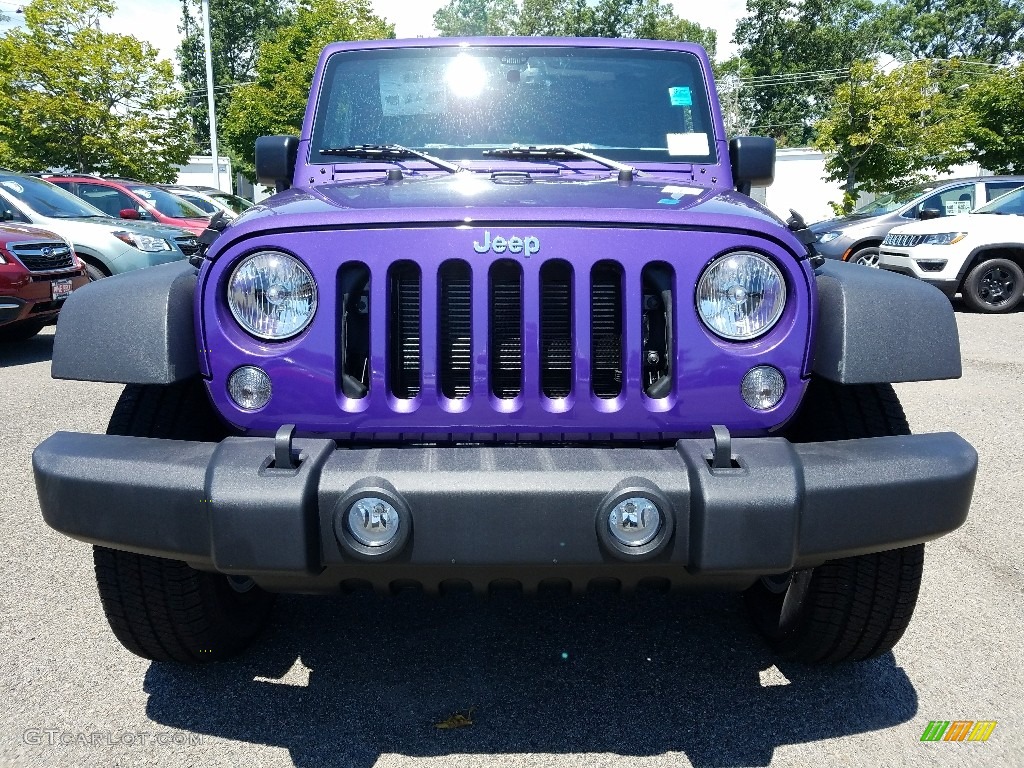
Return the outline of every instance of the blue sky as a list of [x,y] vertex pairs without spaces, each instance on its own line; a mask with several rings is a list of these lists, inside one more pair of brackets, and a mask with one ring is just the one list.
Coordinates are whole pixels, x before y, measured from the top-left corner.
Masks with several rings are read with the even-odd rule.
[[[119,0],[117,14],[102,25],[106,31],[133,35],[148,41],[158,48],[164,56],[172,58],[180,37],[178,26],[180,20],[181,0]],[[719,57],[727,56],[733,50],[730,41],[736,20],[744,13],[745,0],[671,0],[678,15],[718,30]],[[446,0],[371,0],[376,12],[396,24],[396,32],[399,37],[430,36],[433,32],[432,15]],[[14,0],[0,0],[0,10],[12,18],[0,26],[1,30],[21,21],[15,11],[22,4]]]

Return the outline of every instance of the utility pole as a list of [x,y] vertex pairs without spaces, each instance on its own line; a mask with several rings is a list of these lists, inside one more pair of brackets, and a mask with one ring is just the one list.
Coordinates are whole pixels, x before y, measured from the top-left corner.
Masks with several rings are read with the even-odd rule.
[[210,0],[202,0],[205,44],[207,89],[209,118],[211,152],[212,156],[214,185],[217,189],[221,189],[219,159],[217,141],[217,129],[215,107],[213,71],[210,8]]

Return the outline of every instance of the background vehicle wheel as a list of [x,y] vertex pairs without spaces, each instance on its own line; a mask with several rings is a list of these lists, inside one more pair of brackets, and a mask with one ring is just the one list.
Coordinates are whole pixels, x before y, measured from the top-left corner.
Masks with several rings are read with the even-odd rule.
[[[912,616],[922,577],[924,544],[832,561],[811,569],[764,577],[744,594],[750,620],[775,651],[787,658],[808,663],[833,663],[864,660],[890,651],[902,636]],[[840,385],[814,378],[795,421],[787,428],[787,435],[794,443],[906,434],[911,432],[896,394],[890,385]]]
[[879,263],[880,251],[878,247],[868,247],[860,250],[852,254],[848,261],[857,264],[874,268],[879,268]]
[[996,258],[983,261],[972,268],[965,279],[962,289],[963,298],[969,307],[976,311],[986,313],[997,313],[1008,312],[1018,305],[1024,293],[1024,272],[1018,264],[1007,259]]
[[86,274],[90,282],[94,282],[107,277],[107,274],[98,267],[86,262],[85,267]]
[[35,336],[43,329],[45,323],[39,322],[23,322],[8,328],[0,328],[0,342],[17,342],[26,340]]
[[[182,562],[95,546],[94,551],[95,574],[103,609],[116,638],[131,652],[150,660],[192,663],[221,660],[244,650],[268,622],[274,596],[255,586],[252,581],[196,570]],[[211,407],[198,379],[167,386],[127,386],[117,404],[107,429],[108,434],[204,441],[220,440],[227,432]]]

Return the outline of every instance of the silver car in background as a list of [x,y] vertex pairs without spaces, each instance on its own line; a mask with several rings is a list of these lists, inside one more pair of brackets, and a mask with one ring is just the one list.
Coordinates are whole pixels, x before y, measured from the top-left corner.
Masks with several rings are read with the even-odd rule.
[[140,268],[181,260],[198,252],[199,244],[195,236],[183,229],[155,223],[115,219],[72,194],[40,178],[5,171],[0,173],[0,219],[39,226],[58,234],[71,243],[78,255],[86,264],[88,275],[94,280]]

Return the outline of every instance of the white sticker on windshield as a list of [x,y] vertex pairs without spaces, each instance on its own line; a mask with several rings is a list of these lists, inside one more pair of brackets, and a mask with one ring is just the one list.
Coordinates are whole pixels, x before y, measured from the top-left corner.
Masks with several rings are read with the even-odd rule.
[[670,185],[663,188],[661,193],[669,195],[677,199],[686,196],[699,196],[704,190],[700,188]]
[[707,134],[702,132],[692,133],[667,133],[667,145],[669,154],[673,156],[705,156],[711,153]]
[[443,113],[446,108],[446,86],[440,66],[410,62],[381,62],[379,73],[381,108],[384,117],[399,117]]
[[969,200],[958,200],[954,201],[949,201],[944,203],[946,216],[952,216],[965,213],[969,213],[972,209],[972,202]]
[[24,193],[24,187],[20,184],[14,181],[3,181],[2,185],[18,194]]

